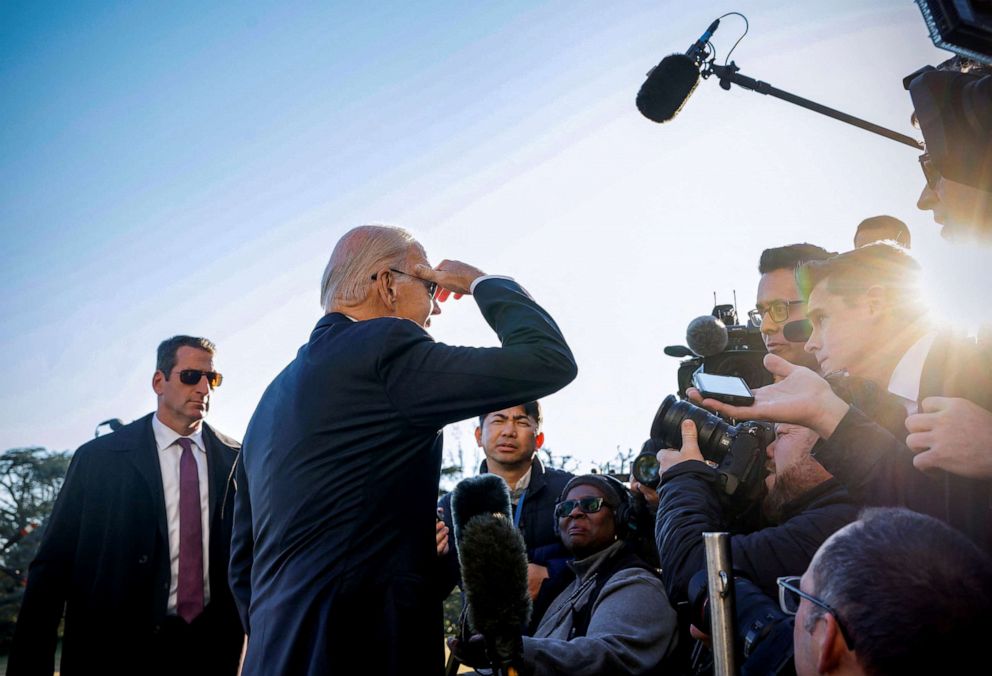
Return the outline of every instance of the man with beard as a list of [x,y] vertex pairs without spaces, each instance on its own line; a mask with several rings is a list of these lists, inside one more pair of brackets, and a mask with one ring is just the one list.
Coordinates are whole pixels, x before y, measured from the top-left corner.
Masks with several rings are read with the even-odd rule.
[[[806,569],[817,549],[833,532],[856,519],[857,509],[851,502],[845,489],[809,455],[817,439],[816,433],[797,425],[776,424],[776,438],[767,448],[769,475],[766,479],[767,493],[761,508],[770,525],[750,533],[736,533],[730,538],[734,568],[753,581],[766,593],[775,595],[777,577],[796,574]],[[718,471],[704,461],[698,445],[696,427],[690,419],[682,422],[682,450],[667,449],[658,452],[658,458],[662,472],[656,527],[656,537],[666,590],[673,605],[687,601],[689,579],[706,565],[701,532],[728,530],[728,519],[720,499]]]

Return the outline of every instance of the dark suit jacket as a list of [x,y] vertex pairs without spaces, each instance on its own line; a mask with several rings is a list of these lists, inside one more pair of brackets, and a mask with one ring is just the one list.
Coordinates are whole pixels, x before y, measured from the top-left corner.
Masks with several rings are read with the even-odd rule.
[[[989,481],[970,479],[940,471],[926,474],[916,470],[912,463],[915,454],[904,444],[905,433],[895,435],[870,420],[853,406],[828,441],[819,442],[812,453],[824,467],[848,487],[856,501],[862,504],[882,506],[903,506],[939,518],[962,531],[987,552],[992,553],[992,498]],[[973,341],[940,335],[934,342],[925,362],[921,380],[919,402],[930,396],[958,397],[968,399],[992,411],[992,368],[988,354],[982,352]]]
[[339,313],[324,315],[299,353],[266,390],[249,425],[239,469],[231,573],[236,599],[250,633],[244,674],[335,674],[362,664],[378,673],[440,673],[443,665],[441,605],[436,592],[435,524],[443,425],[544,396],[565,386],[576,374],[575,362],[554,321],[515,282],[492,278],[478,284],[473,297],[502,342],[502,348],[454,347],[436,343],[423,328],[406,319],[382,318],[356,322]]
[[[150,414],[115,432],[83,444],[74,455],[36,556],[31,565],[7,671],[9,675],[52,674],[58,626],[65,610],[61,671],[68,676],[75,674],[156,673],[155,639],[165,618],[170,584],[170,553],[161,472]],[[232,506],[227,491],[239,444],[204,424],[203,435],[207,456],[210,503],[210,575],[211,599],[204,612],[195,622],[216,639],[216,650],[195,656],[194,662],[205,668],[204,673],[235,674],[242,636],[225,572],[229,551]]]

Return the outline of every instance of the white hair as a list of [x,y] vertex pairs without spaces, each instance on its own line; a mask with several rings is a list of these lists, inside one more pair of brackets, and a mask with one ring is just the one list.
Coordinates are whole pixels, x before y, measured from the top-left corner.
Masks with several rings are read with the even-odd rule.
[[381,225],[363,225],[352,229],[343,235],[336,245],[325,268],[321,283],[321,303],[326,313],[336,304],[353,305],[361,302],[366,298],[372,281],[371,276],[383,267],[397,267],[403,265],[410,247],[419,244],[408,231],[400,227]]

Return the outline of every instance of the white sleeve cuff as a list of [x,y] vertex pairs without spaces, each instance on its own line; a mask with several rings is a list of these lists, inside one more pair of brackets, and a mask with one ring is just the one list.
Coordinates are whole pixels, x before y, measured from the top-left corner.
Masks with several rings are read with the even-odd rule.
[[497,275],[484,275],[475,279],[470,286],[470,293],[474,294],[476,286],[480,283],[486,280],[491,279],[502,279],[511,281],[515,281],[512,277]]

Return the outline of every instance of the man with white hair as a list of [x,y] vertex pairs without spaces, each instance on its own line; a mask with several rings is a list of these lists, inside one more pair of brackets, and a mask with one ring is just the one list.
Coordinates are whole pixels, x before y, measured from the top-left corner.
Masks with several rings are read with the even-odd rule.
[[[231,567],[232,584],[248,638],[243,674],[325,674],[345,670],[363,659],[382,673],[440,673],[443,667],[441,607],[433,588],[436,569],[435,511],[441,460],[442,426],[541,397],[563,388],[577,374],[574,359],[554,321],[517,283],[507,278],[491,277],[464,263],[446,260],[432,269],[422,246],[404,229],[382,226],[361,226],[346,233],[337,243],[323,276],[321,298],[325,313],[296,357],[266,389],[249,425],[239,468]],[[501,348],[453,347],[435,342],[425,330],[447,292],[473,295],[485,319],[501,338]]]

